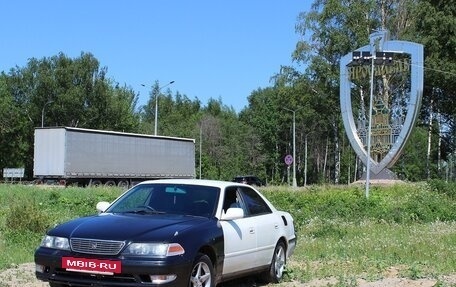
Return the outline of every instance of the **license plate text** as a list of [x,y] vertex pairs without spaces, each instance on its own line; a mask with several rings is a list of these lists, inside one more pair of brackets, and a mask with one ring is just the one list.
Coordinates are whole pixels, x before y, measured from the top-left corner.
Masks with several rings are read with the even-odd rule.
[[115,273],[121,273],[121,262],[117,260],[106,260],[90,259],[82,258],[66,257],[62,257],[62,267],[69,271],[73,271],[90,273],[111,275]]

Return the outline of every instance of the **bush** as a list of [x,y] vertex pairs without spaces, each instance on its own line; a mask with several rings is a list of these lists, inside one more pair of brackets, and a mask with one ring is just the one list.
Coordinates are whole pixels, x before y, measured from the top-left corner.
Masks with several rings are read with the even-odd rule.
[[455,187],[437,182],[429,184],[407,184],[391,186],[372,186],[368,199],[360,186],[343,187],[339,186],[312,186],[308,188],[302,188],[292,191],[282,187],[269,187],[262,190],[263,194],[279,209],[289,211],[294,217],[296,227],[298,231],[310,221],[316,218],[328,220],[341,220],[345,222],[362,222],[366,220],[394,223],[428,223],[438,221],[456,221],[456,202],[454,197],[449,197]]
[[430,180],[429,179],[428,184],[431,190],[440,194],[444,194],[453,199],[456,199],[456,182],[448,182],[441,180]]
[[47,215],[37,204],[33,202],[16,202],[10,207],[10,211],[6,215],[6,227],[13,231],[29,231],[39,233],[44,233],[50,226],[50,221]]

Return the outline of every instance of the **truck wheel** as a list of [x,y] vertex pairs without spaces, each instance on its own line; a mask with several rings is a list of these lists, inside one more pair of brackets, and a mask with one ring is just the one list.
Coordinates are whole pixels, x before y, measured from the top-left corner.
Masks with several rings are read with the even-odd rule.
[[122,188],[123,189],[128,189],[129,184],[128,181],[124,180],[120,180],[118,183],[118,187]]
[[116,186],[115,182],[111,180],[108,181],[103,185],[107,187],[112,187]]
[[92,187],[100,187],[102,184],[103,183],[99,180],[93,180],[90,185]]
[[284,270],[285,269],[286,255],[286,249],[284,243],[280,241],[276,245],[269,270],[263,273],[262,279],[267,282],[278,283],[282,279]]
[[190,276],[189,287],[215,287],[215,272],[211,261],[207,255],[199,253],[195,259]]

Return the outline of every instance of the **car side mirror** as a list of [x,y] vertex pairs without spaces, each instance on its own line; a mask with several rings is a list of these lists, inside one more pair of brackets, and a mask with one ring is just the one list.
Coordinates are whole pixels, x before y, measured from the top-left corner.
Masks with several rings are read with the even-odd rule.
[[103,213],[110,205],[110,203],[109,202],[101,201],[103,202],[98,202],[96,206],[96,211],[97,209],[98,213]]
[[241,208],[235,207],[231,207],[233,208],[228,208],[228,209],[225,214],[224,212],[222,215],[222,220],[230,220],[239,219],[244,217],[244,210]]

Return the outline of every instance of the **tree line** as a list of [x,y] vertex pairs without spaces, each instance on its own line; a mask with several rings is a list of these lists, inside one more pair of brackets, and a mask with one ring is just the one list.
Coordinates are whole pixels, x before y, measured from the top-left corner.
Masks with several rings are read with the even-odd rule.
[[339,102],[339,61],[342,56],[368,43],[371,32],[379,28],[389,29],[392,38],[424,44],[425,53],[425,82],[421,112],[404,152],[392,170],[402,179],[416,181],[434,178],[455,179],[456,111],[456,1],[412,0],[366,0],[332,1],[315,0],[310,11],[301,13],[297,19],[296,32],[304,39],[298,42],[292,56],[296,66],[283,66],[275,75],[271,75],[271,86],[258,89],[247,95],[249,105],[239,112],[223,104],[221,99],[210,99],[205,103],[169,89],[162,91],[157,80],[152,87],[148,101],[145,105],[138,105],[138,93],[129,86],[120,84],[108,76],[107,69],[89,52],[82,52],[78,58],[69,58],[62,52],[57,55],[40,59],[30,58],[24,67],[14,67],[0,74],[0,167],[25,167],[27,177],[31,179],[33,172],[33,129],[42,126],[65,126],[150,134],[153,130],[155,112],[153,108],[157,96],[160,103],[158,135],[193,138],[196,142],[196,177],[229,180],[239,174],[255,174],[269,183],[278,184],[290,183],[291,171],[284,161],[285,156],[293,153],[293,117],[295,121],[296,172],[298,185],[325,183],[343,184],[357,181],[363,172],[363,166],[350,146],[342,124]]

